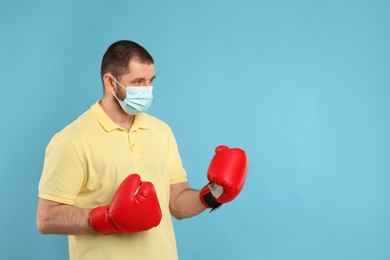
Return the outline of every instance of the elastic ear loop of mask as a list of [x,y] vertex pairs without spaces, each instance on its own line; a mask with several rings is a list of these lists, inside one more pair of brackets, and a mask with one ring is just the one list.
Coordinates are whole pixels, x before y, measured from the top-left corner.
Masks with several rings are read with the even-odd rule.
[[[118,97],[116,95],[114,91],[112,93],[115,98],[118,102],[122,102],[124,101],[120,101]],[[112,77],[115,81],[115,82],[119,84],[122,88],[127,89],[121,85],[116,79],[114,76]]]
[[118,83],[122,88],[126,89],[126,86],[125,88],[122,84],[121,86],[121,82],[120,84],[118,80],[117,82],[117,80],[113,75],[113,78],[117,84]]

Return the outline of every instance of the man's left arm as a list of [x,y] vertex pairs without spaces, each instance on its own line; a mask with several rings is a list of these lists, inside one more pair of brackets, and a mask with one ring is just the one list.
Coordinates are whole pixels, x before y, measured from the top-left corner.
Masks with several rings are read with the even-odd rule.
[[194,190],[190,188],[187,182],[182,183],[174,184],[170,186],[170,211],[172,215],[178,220],[186,218],[192,217],[199,214],[205,210],[206,208],[202,203],[200,199],[199,200],[200,194],[200,190]]

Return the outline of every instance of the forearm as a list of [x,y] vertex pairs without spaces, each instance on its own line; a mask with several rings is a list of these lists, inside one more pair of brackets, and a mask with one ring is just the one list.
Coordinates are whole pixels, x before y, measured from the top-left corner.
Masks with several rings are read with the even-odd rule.
[[74,206],[66,205],[46,200],[39,199],[38,205],[37,216],[37,226],[41,233],[46,234],[52,234],[73,235],[89,233],[94,231],[89,223],[89,209],[82,209]]
[[194,190],[187,188],[178,193],[175,200],[171,203],[170,207],[171,213],[175,218],[180,220],[181,219],[192,217],[199,214],[205,210],[206,209],[201,202],[199,198],[200,191],[198,190]]

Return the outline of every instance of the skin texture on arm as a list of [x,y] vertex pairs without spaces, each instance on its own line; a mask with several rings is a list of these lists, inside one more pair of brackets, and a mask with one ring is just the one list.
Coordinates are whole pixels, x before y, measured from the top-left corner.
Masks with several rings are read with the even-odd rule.
[[177,184],[171,185],[170,192],[170,206],[169,204],[171,214],[178,220],[187,218],[195,216],[202,212],[206,209],[201,202],[199,197],[201,192],[198,190],[194,190],[190,188],[187,182]]
[[39,198],[37,212],[37,216],[36,220],[38,229],[42,234],[52,234],[71,235],[84,234],[88,233],[95,232],[89,223],[89,209],[82,209],[77,207],[43,199]]

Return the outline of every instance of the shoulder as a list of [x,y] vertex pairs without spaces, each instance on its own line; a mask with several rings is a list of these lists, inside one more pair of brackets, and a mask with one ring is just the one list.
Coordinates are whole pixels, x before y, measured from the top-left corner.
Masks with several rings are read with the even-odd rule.
[[56,139],[60,139],[69,141],[73,141],[78,139],[89,132],[90,128],[93,127],[94,121],[93,115],[90,109],[87,110],[87,111],[82,114],[76,119],[72,122],[66,126],[60,131],[56,133],[53,137],[54,141]]

